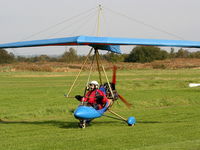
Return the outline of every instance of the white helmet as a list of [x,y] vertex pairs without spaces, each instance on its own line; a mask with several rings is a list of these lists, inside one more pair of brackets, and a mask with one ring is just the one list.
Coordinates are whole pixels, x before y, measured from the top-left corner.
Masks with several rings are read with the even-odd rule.
[[100,84],[96,81],[92,81],[88,84],[94,84],[96,87],[96,89],[99,85]]

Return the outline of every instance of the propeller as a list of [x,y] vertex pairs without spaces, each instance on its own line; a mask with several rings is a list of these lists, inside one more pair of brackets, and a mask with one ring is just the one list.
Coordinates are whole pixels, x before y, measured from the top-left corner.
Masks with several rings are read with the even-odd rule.
[[122,102],[129,108],[133,105],[129,103],[125,98],[118,94],[119,97]]
[[113,69],[113,73],[112,80],[112,84],[116,84],[116,72],[117,68],[114,64]]
[[[117,100],[118,98],[129,108],[130,108],[132,104],[131,104],[122,96],[118,93],[115,87],[116,85],[116,74],[117,68],[114,64],[113,69],[113,71],[112,82],[110,83],[112,91],[114,96],[114,100]],[[109,83],[105,83],[104,86],[107,90],[106,91],[107,95],[106,93],[107,97],[112,98],[113,98],[110,91],[108,84]]]

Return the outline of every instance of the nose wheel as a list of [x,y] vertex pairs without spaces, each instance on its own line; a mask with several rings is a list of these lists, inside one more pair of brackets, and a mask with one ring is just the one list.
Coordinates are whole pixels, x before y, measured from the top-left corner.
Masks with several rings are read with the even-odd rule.
[[135,117],[129,117],[127,121],[127,124],[130,126],[134,126],[136,122],[136,121]]

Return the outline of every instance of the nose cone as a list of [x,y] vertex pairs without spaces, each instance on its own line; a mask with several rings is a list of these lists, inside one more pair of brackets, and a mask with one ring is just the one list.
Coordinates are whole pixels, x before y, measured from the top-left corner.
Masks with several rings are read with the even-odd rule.
[[102,114],[97,111],[92,107],[84,106],[80,106],[75,110],[74,115],[77,119],[92,119],[97,118],[102,116]]

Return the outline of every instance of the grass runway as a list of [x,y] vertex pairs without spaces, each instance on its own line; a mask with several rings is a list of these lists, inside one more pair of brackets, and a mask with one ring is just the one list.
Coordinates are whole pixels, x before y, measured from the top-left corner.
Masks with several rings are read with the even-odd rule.
[[[114,150],[185,150],[200,150],[200,87],[189,88],[188,83],[200,83],[200,69],[158,70],[146,69],[144,70],[130,70],[132,71],[122,70],[117,72],[117,86],[118,92],[134,105],[131,109],[127,109],[120,101],[113,106],[113,110],[117,112],[124,117],[135,116],[137,121],[136,126],[130,127],[123,122],[103,117],[94,120],[90,126],[83,130],[77,127],[77,121],[73,116],[70,111],[76,108],[79,103],[73,99],[68,99],[64,98],[64,94],[68,91],[77,73],[57,73],[35,72],[0,72],[0,150],[20,150],[24,149],[29,150],[78,150],[76,149],[99,150],[105,149]],[[78,94],[82,94],[88,73],[84,72],[80,77],[79,81],[70,96]],[[97,79],[98,73],[92,74],[92,79]],[[112,73],[108,72],[110,79]]]

